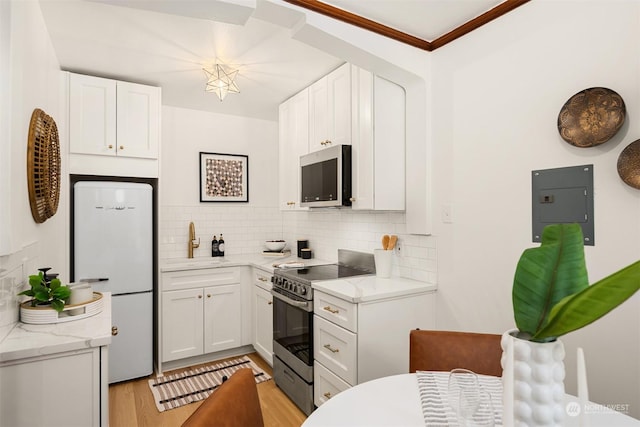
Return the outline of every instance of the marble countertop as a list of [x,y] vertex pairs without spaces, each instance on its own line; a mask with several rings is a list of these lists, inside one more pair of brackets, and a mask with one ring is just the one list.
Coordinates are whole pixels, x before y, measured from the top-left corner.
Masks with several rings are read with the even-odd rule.
[[256,267],[269,273],[273,273],[276,264],[295,262],[301,262],[306,266],[326,264],[332,263],[332,261],[317,259],[303,259],[293,255],[286,257],[281,257],[265,256],[261,254],[251,254],[247,255],[227,255],[218,258],[210,257],[180,258],[160,260],[160,272],[167,272],[225,267],[246,266]]
[[61,323],[41,325],[27,324],[18,322],[12,329],[0,342],[0,363],[33,357],[54,354],[88,348],[100,347],[111,343],[111,293],[103,291],[104,305],[102,312],[90,317]]
[[400,277],[380,278],[373,275],[365,276],[354,276],[346,278],[313,283],[314,289],[331,295],[353,303],[363,303],[382,300],[396,297],[436,291],[437,286],[433,284]]

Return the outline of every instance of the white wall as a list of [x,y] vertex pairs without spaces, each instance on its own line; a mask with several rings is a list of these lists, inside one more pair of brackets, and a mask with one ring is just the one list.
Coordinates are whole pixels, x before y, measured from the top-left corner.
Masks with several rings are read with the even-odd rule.
[[[8,94],[3,92],[3,97],[10,96],[8,104],[4,99],[2,106],[10,111],[10,120],[0,121],[3,127],[1,131],[2,156],[0,166],[3,170],[0,179],[6,180],[0,188],[3,192],[0,199],[3,205],[2,224],[3,231],[2,255],[0,259],[0,268],[11,272],[14,277],[23,279],[30,274],[36,273],[36,267],[52,267],[53,271],[62,272],[67,270],[65,245],[68,227],[66,214],[67,190],[63,182],[58,213],[43,224],[36,224],[31,214],[27,185],[26,156],[29,122],[34,108],[40,108],[53,117],[59,126],[63,126],[60,105],[59,65],[46,30],[38,2],[32,1],[11,1],[2,5],[1,23],[3,27],[0,59],[9,61],[8,69],[3,63],[2,87],[6,88],[8,78],[10,90]],[[3,298],[14,298],[14,291],[2,292]],[[61,140],[61,152],[66,151],[66,141]],[[10,316],[12,321],[17,320],[17,311]],[[6,324],[6,318],[0,316],[0,323]],[[0,307],[12,305],[0,302]],[[62,177],[66,176],[63,162]],[[6,33],[7,23],[11,29]],[[23,273],[15,273],[17,268]]]
[[[452,204],[454,224],[435,223],[434,233],[438,238],[438,327],[444,329],[476,330],[499,333],[513,327],[511,289],[516,262],[524,248],[538,246],[531,241],[531,170],[594,164],[595,246],[585,248],[591,283],[640,258],[640,192],[627,186],[619,179],[616,169],[617,157],[626,145],[640,137],[640,125],[636,118],[640,103],[639,71],[640,3],[624,1],[604,2],[543,1],[531,2],[433,53],[433,117],[435,208]],[[632,416],[640,417],[640,294],[602,320],[563,338],[567,349],[567,387],[575,393],[575,354],[577,345],[585,348],[591,399],[601,403],[629,405]],[[559,110],[567,99],[580,90],[602,85],[617,91],[625,100],[628,119],[618,135],[604,145],[593,148],[576,148],[561,140],[556,127]]]
[[[190,221],[194,222],[197,236],[201,242],[200,247],[193,252],[196,257],[211,256],[211,241],[214,234],[218,237],[223,233],[226,244],[226,254],[259,253],[262,249],[261,242],[268,239],[280,239],[282,235],[282,224],[277,202],[278,182],[278,126],[276,122],[164,106],[162,112],[162,133],[160,193],[160,258],[178,258],[187,256],[188,226]],[[199,197],[199,152],[248,155],[249,203],[201,203]],[[213,94],[210,102],[220,102]]]

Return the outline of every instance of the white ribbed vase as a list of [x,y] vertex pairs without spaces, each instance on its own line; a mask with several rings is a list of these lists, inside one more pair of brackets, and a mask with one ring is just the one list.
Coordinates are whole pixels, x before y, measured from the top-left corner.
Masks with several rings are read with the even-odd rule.
[[[505,404],[505,411],[513,410],[513,422],[515,427],[562,426],[565,414],[564,395],[564,383],[565,373],[564,362],[565,352],[563,343],[559,340],[546,343],[532,342],[515,337],[517,329],[503,333],[501,343],[503,353],[501,362],[503,369],[506,369],[507,346],[511,345],[513,349],[513,376],[503,372],[503,387],[505,393],[513,393],[513,399],[508,399],[504,396],[503,401],[512,404],[511,409]],[[513,384],[505,384],[509,379],[513,377]],[[510,419],[509,414],[504,414],[505,419]]]

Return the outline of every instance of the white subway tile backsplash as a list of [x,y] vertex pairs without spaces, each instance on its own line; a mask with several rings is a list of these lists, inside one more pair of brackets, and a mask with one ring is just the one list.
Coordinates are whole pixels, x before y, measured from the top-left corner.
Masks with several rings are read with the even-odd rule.
[[200,237],[201,243],[195,253],[196,257],[209,256],[211,251],[211,239],[214,234],[219,238],[221,232],[224,236],[227,254],[248,254],[262,252],[265,239],[286,239],[289,243],[289,248],[295,251],[296,241],[300,239],[308,239],[315,257],[337,262],[337,248],[370,252],[381,247],[381,239],[384,234],[398,234],[398,241],[392,265],[392,272],[403,277],[435,283],[437,276],[436,237],[406,234],[405,214],[401,212],[367,212],[344,209],[334,209],[291,212],[280,212],[277,207],[265,206],[207,206],[164,206],[160,208],[160,258],[181,258],[186,256],[189,222],[193,221],[196,227],[196,238]]

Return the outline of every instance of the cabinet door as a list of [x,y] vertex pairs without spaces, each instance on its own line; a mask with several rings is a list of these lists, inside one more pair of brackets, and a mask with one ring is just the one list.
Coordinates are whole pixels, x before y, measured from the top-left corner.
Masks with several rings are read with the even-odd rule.
[[203,289],[189,289],[188,290],[168,291],[162,293],[162,358],[164,362],[203,354]]
[[352,152],[352,210],[405,210],[405,92],[400,86],[374,75],[368,71],[353,67],[352,77],[354,110]]
[[309,87],[309,152],[317,151],[324,148],[329,138],[327,134],[329,117],[328,116],[328,96],[327,77],[324,77]]
[[241,291],[240,284],[231,284],[233,285],[215,286],[204,289],[204,352],[207,353],[220,351],[241,346],[241,334],[242,316]]
[[160,88],[125,82],[117,82],[117,147],[118,156],[145,158],[150,158],[154,159],[158,157],[160,110]]
[[309,130],[309,90],[305,89],[288,100],[280,106],[279,180],[280,200],[280,210],[305,210],[309,209],[300,207],[300,173],[299,158],[308,152]]
[[316,361],[314,363],[314,404],[318,407],[327,402],[331,398],[335,396],[341,392],[350,388],[350,385],[321,364]]
[[314,360],[323,365],[335,374],[351,385],[357,384],[357,335],[326,320],[314,314]]
[[254,311],[255,315],[254,320],[254,346],[257,352],[271,365],[273,356],[273,303],[271,293],[257,286],[254,286]]
[[[354,137],[352,141],[352,209],[374,210],[374,137],[373,114],[373,73],[358,67],[353,67],[352,72],[353,100],[354,110],[353,119]],[[385,177],[391,174],[383,173]]]
[[116,82],[113,80],[70,73],[69,78],[70,91],[69,96],[69,137],[70,153],[106,155],[112,156],[116,155]]
[[327,78],[327,138],[331,146],[339,144],[347,145],[351,145],[351,122],[352,118],[351,103],[351,65],[346,63],[328,75]]
[[351,68],[350,64],[346,63],[309,87],[309,152],[313,152],[333,145],[342,144],[350,145],[351,141]]
[[[403,88],[394,83],[374,75],[374,118],[373,122],[374,136],[375,163],[374,168],[375,210],[405,210],[405,122],[405,93]],[[383,173],[379,171],[394,171],[394,174]]]
[[23,426],[100,426],[101,378],[100,379],[101,353],[99,347],[71,352],[36,357],[0,365],[0,425],[16,427]]

